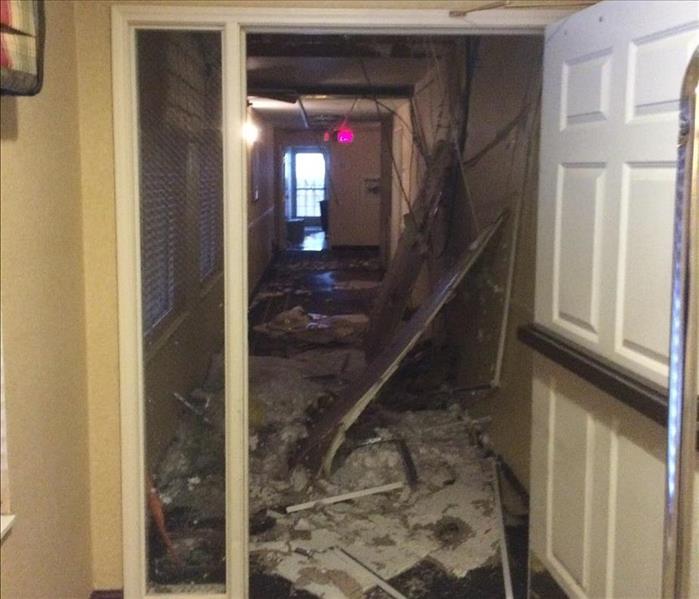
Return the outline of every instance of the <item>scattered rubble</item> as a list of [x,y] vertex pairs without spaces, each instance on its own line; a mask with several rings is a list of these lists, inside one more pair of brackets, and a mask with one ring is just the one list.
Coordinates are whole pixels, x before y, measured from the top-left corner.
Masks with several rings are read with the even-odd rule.
[[[250,355],[249,360],[249,484],[251,588],[253,597],[333,598],[338,597],[421,597],[420,580],[426,571],[445,588],[461,588],[475,573],[499,571],[499,534],[491,471],[473,437],[478,423],[470,418],[449,377],[432,372],[438,362],[425,366],[435,354],[421,348],[410,355],[399,376],[410,385],[389,385],[377,403],[356,422],[332,469],[322,477],[292,459],[300,443],[306,442],[319,420],[367,369],[361,344],[367,320],[365,314],[323,316],[297,306],[272,316],[254,329],[297,349],[287,355]],[[222,354],[216,354],[201,388],[174,399],[184,407],[176,436],[155,471],[152,482],[161,500],[173,551],[168,553],[156,531],[151,532],[151,578],[158,592],[202,592],[203,587],[219,593],[225,580],[225,504],[224,371]],[[407,387],[414,396],[440,394],[439,409],[410,410],[387,398],[387,393],[404,393]],[[421,408],[432,406],[431,400],[422,400]],[[359,293],[366,287],[359,285],[349,292]]]
[[[295,587],[325,597],[337,596],[337,581],[307,577],[308,569],[329,568],[326,553],[334,547],[342,547],[384,580],[391,580],[428,557],[452,576],[462,577],[473,569],[498,559],[498,533],[490,471],[478,449],[470,445],[467,434],[468,418],[456,405],[451,411],[394,412],[385,415],[391,424],[377,434],[404,438],[415,461],[420,480],[413,491],[405,487],[397,494],[362,496],[349,503],[321,504],[308,511],[283,515],[277,519],[275,527],[258,537],[251,538],[250,550],[258,553],[272,573],[292,581]],[[330,478],[316,482],[310,499],[321,499],[376,483],[390,484],[401,471],[400,458],[391,445],[372,445],[353,452]],[[360,576],[352,579],[367,593],[376,583]],[[308,533],[300,538],[295,533],[300,527]]]
[[321,345],[333,343],[353,343],[360,339],[368,323],[368,317],[364,314],[348,314],[329,316],[318,314],[308,313],[300,305],[281,313],[268,322],[255,326],[254,330],[274,338],[284,337],[293,340]]

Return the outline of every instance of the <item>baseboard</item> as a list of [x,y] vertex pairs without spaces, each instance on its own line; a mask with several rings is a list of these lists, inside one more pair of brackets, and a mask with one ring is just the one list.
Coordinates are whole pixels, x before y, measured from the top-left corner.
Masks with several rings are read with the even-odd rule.
[[122,590],[95,590],[90,594],[90,599],[123,599],[124,595]]

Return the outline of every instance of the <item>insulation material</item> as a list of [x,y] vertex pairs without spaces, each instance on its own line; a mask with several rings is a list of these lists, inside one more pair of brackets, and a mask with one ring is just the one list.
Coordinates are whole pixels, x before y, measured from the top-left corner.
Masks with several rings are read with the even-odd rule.
[[[353,502],[319,506],[315,510],[280,516],[272,529],[252,538],[250,548],[272,571],[293,582],[296,588],[303,589],[322,597],[336,597],[339,590],[353,588],[366,592],[376,584],[370,577],[363,577],[346,566],[336,570],[344,572],[342,577],[319,576],[323,569],[330,570],[334,559],[332,548],[341,547],[384,580],[392,579],[426,558],[436,562],[447,572],[456,577],[464,577],[470,570],[498,560],[498,533],[491,476],[479,450],[468,443],[469,417],[455,406],[451,411],[431,411],[392,413],[387,416],[392,423],[377,432],[382,435],[404,438],[416,463],[420,481],[415,490],[396,491],[391,494],[362,497]],[[352,455],[329,479],[318,483],[326,495],[351,490],[377,482],[393,483],[401,471],[395,452],[389,445],[359,449],[354,454],[364,453],[363,458]]]

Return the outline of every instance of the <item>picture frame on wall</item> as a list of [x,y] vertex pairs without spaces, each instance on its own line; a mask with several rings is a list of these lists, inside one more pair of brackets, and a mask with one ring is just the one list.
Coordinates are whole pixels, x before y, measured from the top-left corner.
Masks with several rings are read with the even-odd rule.
[[1,95],[30,96],[38,94],[42,88],[45,36],[45,13],[44,0],[0,0],[0,91]]

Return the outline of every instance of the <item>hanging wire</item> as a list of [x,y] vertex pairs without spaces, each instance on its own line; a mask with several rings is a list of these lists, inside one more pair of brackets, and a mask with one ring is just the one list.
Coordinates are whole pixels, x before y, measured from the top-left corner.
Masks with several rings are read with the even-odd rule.
[[[460,108],[463,112],[461,127],[459,134],[458,142],[459,146],[464,148],[468,137],[468,127],[469,123],[471,95],[478,52],[479,42],[479,38],[468,40],[462,49],[465,54],[465,69],[466,73],[461,98],[462,103]],[[467,184],[464,187],[465,198],[468,205],[473,226],[479,232],[480,228],[475,207],[470,189]],[[455,219],[448,219],[449,225],[442,254],[448,250],[448,239],[451,238],[452,228],[455,224]],[[462,169],[461,176],[463,182],[469,182],[464,171],[460,163],[458,168]],[[452,202],[452,212],[455,208],[455,204]]]
[[[453,146],[456,153],[459,166],[459,171],[466,195],[474,225],[476,236],[481,233],[481,226],[475,208],[468,180],[463,164],[463,155],[460,143],[456,136],[456,127],[450,127]],[[430,49],[434,68],[436,72],[439,85],[445,87],[441,75],[438,58],[436,52],[433,41],[430,39]],[[450,116],[453,124],[454,117],[456,111],[452,110]],[[463,118],[467,118],[466,114]]]
[[425,158],[424,149],[418,136],[418,132],[414,130],[413,124],[407,122],[398,112],[387,104],[375,98],[366,95],[361,98],[373,101],[386,111],[399,120],[402,125],[404,125],[410,133],[414,144],[417,147],[423,158]]
[[472,156],[464,159],[463,165],[468,168],[475,166],[491,150],[505,140],[513,129],[520,125],[522,121],[526,120],[528,112],[532,108],[531,103],[525,103],[522,107],[518,114],[501,129],[496,132],[492,139]]
[[[419,238],[422,236],[418,228],[418,223],[414,213],[413,208],[403,183],[400,171],[398,167],[393,148],[390,147],[389,152],[394,174],[398,181],[402,199],[408,209],[408,214],[414,226]],[[361,57],[357,57],[364,77],[369,87],[374,88],[372,83],[364,61]],[[376,94],[372,94],[372,99],[375,104],[378,118],[381,120],[381,111]]]

